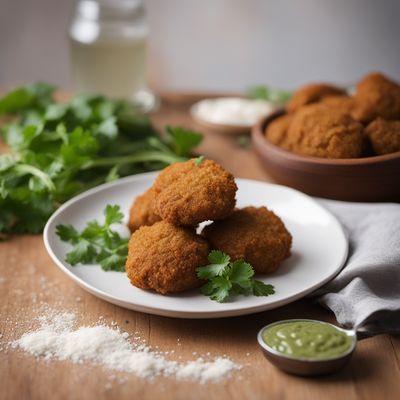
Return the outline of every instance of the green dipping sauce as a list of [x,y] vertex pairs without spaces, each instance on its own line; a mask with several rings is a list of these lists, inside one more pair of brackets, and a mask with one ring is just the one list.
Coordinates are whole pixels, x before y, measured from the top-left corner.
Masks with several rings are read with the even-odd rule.
[[292,357],[314,360],[318,360],[336,357],[345,353],[353,346],[354,338],[330,325],[321,322],[305,321],[294,321],[292,322],[283,322],[280,324],[274,325],[264,330],[262,334],[263,339],[268,346],[279,352]]

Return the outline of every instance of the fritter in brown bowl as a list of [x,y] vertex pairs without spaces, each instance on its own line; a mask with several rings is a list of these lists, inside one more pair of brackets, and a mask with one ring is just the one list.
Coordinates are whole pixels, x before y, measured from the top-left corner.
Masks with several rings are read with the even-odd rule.
[[265,207],[248,207],[241,209],[236,209],[231,216],[226,219],[214,222],[210,225],[206,226],[202,233],[206,237],[210,244],[212,249],[217,249],[222,251],[230,256],[232,260],[243,259],[252,265],[256,273],[264,274],[274,272],[284,260],[290,256],[291,252],[292,237],[279,217]]
[[175,293],[195,288],[201,285],[196,273],[196,268],[207,264],[207,258],[209,251],[209,246],[206,240],[195,233],[193,229],[175,226],[165,221],[160,221],[151,226],[143,226],[134,232],[129,241],[128,256],[126,263],[126,272],[132,284],[143,289],[151,289],[162,294]]
[[198,161],[193,159],[185,162],[173,164],[165,169],[160,173],[153,186],[156,193],[155,208],[156,213],[163,219],[179,226],[184,225],[194,226],[203,221],[210,220],[222,219],[230,215],[234,208],[236,202],[235,197],[237,188],[233,175],[228,172],[218,164],[211,160],[201,160]]
[[273,120],[268,126],[265,134],[267,139],[272,143],[285,149],[289,149],[287,134],[293,117],[291,114],[287,114],[280,116]]
[[348,114],[321,104],[313,104],[300,108],[294,116],[289,128],[287,136],[287,145],[290,150],[298,154],[326,158],[352,158],[361,157],[363,150],[363,126],[357,122]]
[[378,117],[391,120],[394,119],[400,119],[400,88],[399,84],[391,80],[382,74],[380,73],[371,73],[364,77],[357,85],[355,96],[356,100],[361,107],[357,119],[366,123],[367,123]]
[[369,139],[372,147],[374,151],[377,155],[390,154],[388,153],[400,152],[400,121],[395,121],[385,120],[381,118],[377,118],[369,124],[365,130],[365,132]]
[[292,97],[288,104],[287,108],[289,113],[293,113],[297,111],[302,106],[310,104],[319,102],[324,98],[330,96],[344,95],[346,94],[345,90],[334,86],[329,84],[321,83],[315,83],[313,84],[309,84],[302,87],[295,92]]

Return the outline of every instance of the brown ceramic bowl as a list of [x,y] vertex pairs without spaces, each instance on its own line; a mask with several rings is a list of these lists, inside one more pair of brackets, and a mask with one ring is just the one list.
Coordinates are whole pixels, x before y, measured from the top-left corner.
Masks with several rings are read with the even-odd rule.
[[277,182],[297,189],[311,195],[333,199],[349,201],[375,202],[382,201],[400,201],[400,152],[385,155],[352,159],[329,159],[300,155],[285,150],[273,144],[266,139],[264,132],[269,123],[274,119],[284,114],[284,110],[280,110],[266,118],[259,121],[252,129],[252,140],[254,149],[264,167],[270,176]]

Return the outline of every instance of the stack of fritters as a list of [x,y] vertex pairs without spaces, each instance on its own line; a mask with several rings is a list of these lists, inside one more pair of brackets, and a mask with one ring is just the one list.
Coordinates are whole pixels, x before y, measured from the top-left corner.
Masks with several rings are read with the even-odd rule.
[[[208,264],[207,257],[211,249],[221,250],[231,256],[233,261],[240,258],[250,262],[257,273],[265,273],[274,271],[284,259],[290,255],[291,237],[279,217],[264,207],[258,208],[249,207],[235,210],[235,197],[237,189],[233,176],[212,160],[190,160],[186,162],[173,164],[160,173],[153,185],[146,193],[136,198],[130,210],[129,227],[132,233],[126,265],[127,274],[133,285],[145,289],[152,289],[163,294],[178,292],[194,288],[202,283],[197,277],[195,268]],[[196,232],[197,225],[204,221],[214,221],[199,236]]]
[[354,96],[347,95],[344,90],[327,84],[311,84],[303,87],[296,91],[288,105],[286,114],[276,119],[269,124],[266,131],[266,138],[274,144],[294,153],[325,158],[356,158],[365,156],[380,155],[400,151],[400,85],[379,73],[371,73],[362,79],[357,85]]

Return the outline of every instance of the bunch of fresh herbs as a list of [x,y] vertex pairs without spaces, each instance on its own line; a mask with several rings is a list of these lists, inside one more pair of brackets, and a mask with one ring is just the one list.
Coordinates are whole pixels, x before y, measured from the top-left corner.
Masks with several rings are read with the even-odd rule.
[[12,152],[0,154],[0,234],[28,232],[33,233],[41,232],[48,218],[58,206],[78,193],[102,183],[116,179],[121,176],[160,169],[171,163],[186,160],[193,148],[201,142],[202,135],[180,127],[167,127],[164,136],[159,136],[152,126],[147,116],[143,115],[135,105],[126,101],[112,100],[101,96],[87,95],[77,95],[65,104],[54,101],[54,87],[46,84],[36,84],[17,89],[0,98],[0,114],[9,123],[2,128],[2,137]]

